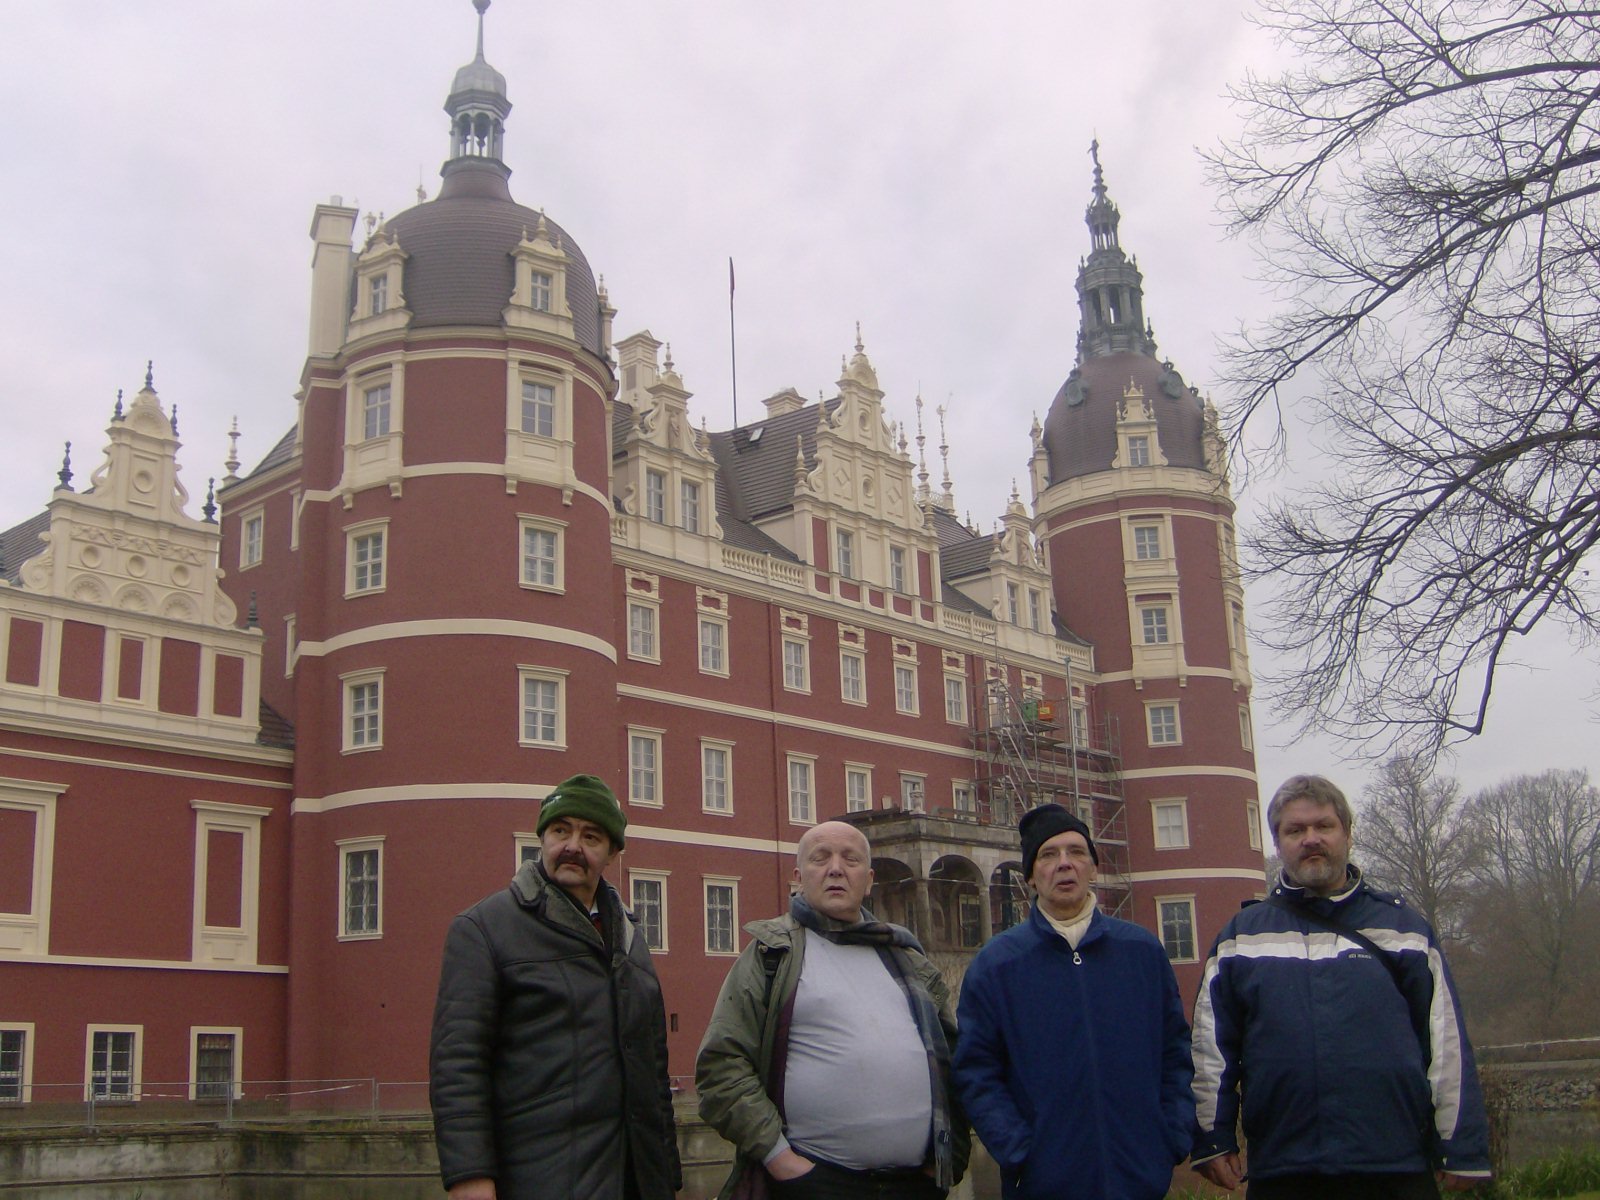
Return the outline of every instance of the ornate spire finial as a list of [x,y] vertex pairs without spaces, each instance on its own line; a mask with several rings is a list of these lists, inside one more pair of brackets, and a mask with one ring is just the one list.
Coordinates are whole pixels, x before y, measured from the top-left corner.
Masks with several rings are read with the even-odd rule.
[[116,402],[114,408],[113,419],[119,421],[123,419],[123,389],[119,388],[117,392]]
[[237,419],[235,415],[228,435],[230,442],[229,454],[224,464],[227,474],[224,480],[225,484],[235,481],[238,477],[237,472],[241,464],[238,455],[238,441],[240,434]]
[[147,360],[147,369],[144,382],[144,386],[146,390],[153,390],[153,360]]
[[1090,152],[1093,164],[1094,191],[1098,199],[1104,199],[1106,192],[1103,175],[1103,169],[1098,156],[1098,140],[1096,136],[1091,143]]
[[203,519],[208,523],[215,523],[215,516],[217,509],[215,501],[215,477],[208,478],[208,489],[205,503],[202,507]]
[[65,446],[62,467],[58,474],[59,488],[71,491],[72,472],[70,462],[71,441],[66,441]]
[[945,419],[948,406],[942,405],[936,409],[939,420],[941,442],[939,447],[943,466],[941,504],[947,511],[953,509],[953,489],[949,466],[949,447]]
[[478,31],[477,36],[476,59],[480,61],[484,60],[484,16],[492,0],[473,0],[474,7],[478,14]]
[[858,319],[855,323],[856,339],[854,348],[858,354],[864,352],[864,345],[861,332],[861,323]]
[[674,364],[670,341],[665,344],[664,369],[667,373],[674,370]]
[[171,430],[175,437],[179,436],[178,415],[178,405],[174,403],[172,410],[170,421]]
[[916,414],[916,442],[918,449],[918,465],[916,495],[919,502],[926,502],[930,494],[928,482],[929,476],[926,463],[925,452],[926,437],[924,430],[923,416],[924,402],[920,394],[920,383],[914,403]]

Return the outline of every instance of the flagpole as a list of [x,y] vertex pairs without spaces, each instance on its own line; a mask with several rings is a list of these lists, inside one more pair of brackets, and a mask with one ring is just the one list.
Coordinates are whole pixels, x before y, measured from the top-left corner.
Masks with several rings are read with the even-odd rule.
[[735,277],[733,259],[729,257],[729,300],[730,322],[730,352],[732,381],[733,427],[738,428],[737,403],[737,372],[736,337],[734,307]]

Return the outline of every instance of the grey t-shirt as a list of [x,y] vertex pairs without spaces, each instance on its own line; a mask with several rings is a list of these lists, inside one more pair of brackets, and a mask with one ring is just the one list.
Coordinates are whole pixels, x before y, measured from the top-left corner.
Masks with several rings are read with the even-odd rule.
[[838,945],[807,931],[803,969],[794,1003],[785,1076],[786,1135],[791,1148],[803,1155],[859,1170],[919,1166],[926,1157],[932,1121],[932,1095],[928,1058],[905,995],[873,947]]

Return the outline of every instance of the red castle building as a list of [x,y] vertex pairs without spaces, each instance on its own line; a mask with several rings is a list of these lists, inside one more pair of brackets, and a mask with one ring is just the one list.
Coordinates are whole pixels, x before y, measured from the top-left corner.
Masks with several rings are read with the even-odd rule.
[[[1031,805],[1057,799],[1091,820],[1102,850],[1101,904],[1159,932],[1190,995],[1211,933],[1263,884],[1244,626],[1228,481],[1213,411],[1157,351],[1096,156],[1076,362],[1030,442],[1028,503],[1015,493],[992,534],[957,520],[949,481],[930,487],[919,399],[914,462],[859,337],[829,399],[774,394],[762,420],[719,433],[696,424],[682,375],[648,331],[613,341],[614,307],[575,240],[552,219],[513,200],[503,143],[511,107],[504,78],[482,56],[455,74],[442,191],[352,242],[359,213],[336,203],[314,209],[309,343],[294,428],[243,478],[236,462],[198,519],[178,475],[178,434],[151,381],[110,423],[105,462],[79,490],[66,466],[44,514],[0,533],[0,1102],[40,1099],[47,1084],[116,1099],[177,1079],[203,1097],[248,1079],[422,1079],[440,946],[448,917],[506,881],[533,847],[537,802],[566,775],[591,770],[613,782],[629,813],[628,845],[611,874],[654,944],[670,1012],[672,1070],[685,1075],[744,923],[785,906],[795,841],[810,824],[850,814],[873,838],[877,912],[913,925],[952,978],[988,936],[1026,911],[1014,822]],[[153,864],[135,895],[117,862]]]

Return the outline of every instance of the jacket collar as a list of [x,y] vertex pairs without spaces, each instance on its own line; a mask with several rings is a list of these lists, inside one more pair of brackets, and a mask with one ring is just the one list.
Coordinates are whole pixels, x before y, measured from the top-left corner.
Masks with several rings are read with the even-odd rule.
[[1305,888],[1289,882],[1280,867],[1272,893],[1294,903],[1304,903],[1314,900],[1322,899],[1334,904],[1343,903],[1366,886],[1364,877],[1359,867],[1352,863],[1347,865],[1347,873],[1345,885],[1341,890],[1325,897],[1309,895]]
[[[1041,939],[1060,943],[1070,951],[1072,949],[1040,910],[1036,897],[1031,906],[1028,921],[1029,928]],[[1097,900],[1088,926],[1079,942],[1077,949],[1081,951],[1086,946],[1104,935],[1107,918],[1099,908]]]
[[[579,905],[546,876],[536,856],[524,862],[510,883],[511,891],[520,905],[537,913],[548,922],[596,944],[604,943]],[[602,878],[596,893],[596,906],[604,921],[621,930],[620,953],[628,954],[635,932],[633,922],[614,887]]]

